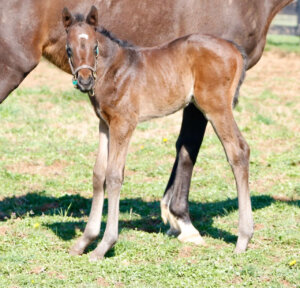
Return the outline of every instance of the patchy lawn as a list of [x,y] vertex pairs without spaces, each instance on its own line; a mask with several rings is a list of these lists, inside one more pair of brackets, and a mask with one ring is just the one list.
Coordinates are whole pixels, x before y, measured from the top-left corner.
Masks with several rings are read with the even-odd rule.
[[[190,195],[190,209],[193,222],[208,244],[205,248],[181,243],[175,238],[168,238],[165,233],[167,229],[160,219],[159,201],[165,188],[175,155],[175,143],[181,123],[181,112],[166,118],[140,124],[133,138],[126,166],[126,176],[121,195],[120,232],[119,241],[102,262],[89,264],[87,254],[80,257],[70,257],[67,250],[82,233],[89,213],[92,194],[92,172],[97,146],[97,131],[98,121],[86,96],[73,90],[70,77],[43,61],[21,86],[0,107],[0,287],[236,287],[300,287],[300,212],[299,208],[300,190],[299,106],[300,86],[300,54],[274,50],[271,43],[271,51],[265,53],[259,64],[248,72],[246,81],[241,90],[240,101],[235,113],[236,120],[251,148],[250,180],[255,224],[255,234],[247,252],[241,255],[233,254],[237,231],[238,212],[234,180],[221,146],[211,127],[207,128],[206,136],[194,172]],[[100,240],[106,223],[107,203],[105,203],[103,222]],[[96,242],[88,252],[95,248]]]

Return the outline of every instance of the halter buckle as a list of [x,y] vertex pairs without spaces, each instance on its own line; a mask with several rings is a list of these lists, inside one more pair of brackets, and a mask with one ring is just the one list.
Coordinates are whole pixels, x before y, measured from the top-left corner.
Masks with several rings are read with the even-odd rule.
[[88,93],[90,97],[94,97],[95,95],[94,87],[93,89],[88,92]]
[[74,76],[72,80],[72,82],[74,86],[74,88],[77,88],[78,84],[78,81],[76,76]]

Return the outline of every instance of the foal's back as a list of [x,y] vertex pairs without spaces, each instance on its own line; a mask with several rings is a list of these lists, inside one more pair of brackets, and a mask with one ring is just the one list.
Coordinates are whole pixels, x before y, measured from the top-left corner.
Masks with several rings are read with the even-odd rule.
[[162,46],[150,49],[140,49],[140,59],[141,65],[135,82],[132,88],[132,94],[139,98],[139,117],[141,121],[170,114],[184,107],[193,100],[201,110],[207,114],[212,110],[218,109],[231,108],[236,90],[241,77],[244,65],[242,55],[235,45],[225,40],[206,35],[193,34],[175,40]]

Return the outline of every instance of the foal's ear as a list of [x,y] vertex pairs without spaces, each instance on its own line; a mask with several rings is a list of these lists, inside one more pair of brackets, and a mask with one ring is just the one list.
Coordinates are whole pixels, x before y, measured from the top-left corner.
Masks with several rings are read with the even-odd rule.
[[73,17],[72,15],[66,7],[65,7],[62,12],[62,19],[65,29],[69,28],[72,25],[73,21]]
[[95,27],[99,26],[98,25],[98,12],[97,8],[93,5],[91,8],[91,9],[87,17],[86,22],[86,23]]

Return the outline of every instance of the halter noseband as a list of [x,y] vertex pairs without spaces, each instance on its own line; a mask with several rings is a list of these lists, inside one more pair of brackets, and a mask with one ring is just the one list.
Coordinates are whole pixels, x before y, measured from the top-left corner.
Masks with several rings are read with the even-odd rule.
[[[95,62],[94,67],[90,66],[91,65],[84,64],[80,66],[75,69],[73,65],[72,59],[72,55],[69,55],[68,53],[68,60],[71,70],[73,77],[72,82],[74,86],[74,88],[78,89],[78,81],[77,77],[78,73],[81,69],[88,69],[93,72],[92,73],[93,79],[96,80],[97,76],[96,72],[97,66],[97,61],[99,53],[99,47],[98,42],[97,40],[97,45],[95,57]],[[94,87],[88,92],[90,96],[94,96],[95,95],[94,90]],[[68,47],[66,44],[66,49],[68,49]]]

